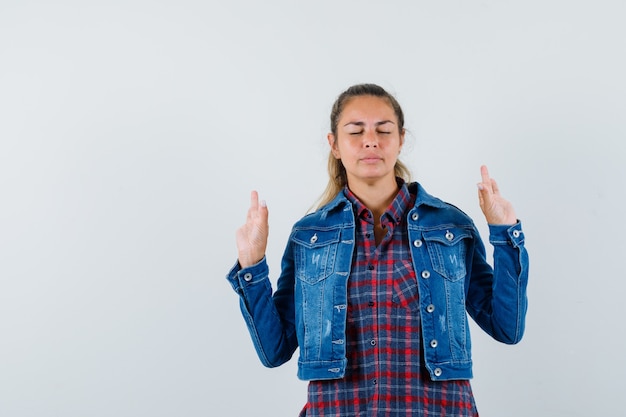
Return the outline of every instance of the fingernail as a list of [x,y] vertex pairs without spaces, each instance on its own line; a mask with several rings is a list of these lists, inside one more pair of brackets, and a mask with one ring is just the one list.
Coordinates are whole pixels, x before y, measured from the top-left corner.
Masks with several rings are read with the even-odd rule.
[[260,204],[262,207],[266,207],[267,205],[265,200],[261,200]]
[[484,188],[482,184],[480,183],[477,184],[478,189],[482,191]]

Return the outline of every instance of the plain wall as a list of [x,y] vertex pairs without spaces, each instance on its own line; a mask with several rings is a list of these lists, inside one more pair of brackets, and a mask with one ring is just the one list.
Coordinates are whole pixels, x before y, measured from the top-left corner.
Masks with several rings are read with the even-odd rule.
[[428,191],[462,208],[475,219],[485,240],[487,229],[475,196],[480,164],[487,164],[524,224],[531,261],[527,334],[518,346],[497,344],[473,325],[474,389],[481,417],[572,416],[623,416],[621,393],[625,373],[624,296],[625,225],[623,220],[626,123],[626,4],[622,1],[309,1],[24,1],[0,0],[0,416],[296,416],[306,400],[306,384],[296,379],[296,359],[275,370],[260,365],[239,310],[238,299],[224,278],[236,258],[235,230],[244,220],[252,188],[269,203],[271,233],[267,256],[274,281],[291,225],[309,209],[325,187],[328,117],[333,100],[347,86],[366,81],[380,84],[396,96],[405,110],[409,141],[401,156]]

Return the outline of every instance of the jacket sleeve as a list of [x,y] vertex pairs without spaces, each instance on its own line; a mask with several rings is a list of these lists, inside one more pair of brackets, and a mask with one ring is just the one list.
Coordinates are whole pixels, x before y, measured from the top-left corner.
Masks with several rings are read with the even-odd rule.
[[520,222],[511,226],[489,225],[490,241],[494,248],[493,257],[493,268],[487,263],[484,245],[475,229],[474,247],[468,286],[466,304],[467,311],[477,324],[486,332],[495,339],[503,343],[512,344],[518,343],[522,338],[525,328],[525,318],[527,310],[527,290],[529,262],[528,255],[524,243],[524,235]]
[[240,298],[240,308],[258,355],[263,365],[267,367],[277,367],[288,361],[292,356],[298,346],[296,334],[295,321],[293,258],[288,244],[282,262],[282,271],[278,283],[276,292],[272,294],[272,287],[269,278],[269,269],[265,258],[255,265],[247,268],[241,269],[238,263],[227,273],[227,279]]

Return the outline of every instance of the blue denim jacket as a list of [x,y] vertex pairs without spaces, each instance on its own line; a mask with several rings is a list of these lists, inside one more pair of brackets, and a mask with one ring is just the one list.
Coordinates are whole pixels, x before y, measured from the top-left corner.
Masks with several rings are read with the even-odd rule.
[[[518,343],[523,336],[527,306],[528,257],[520,222],[512,226],[489,226],[490,243],[494,245],[494,269],[487,263],[485,248],[471,219],[459,209],[430,195],[418,183],[411,183],[412,192],[417,192],[416,204],[408,213],[407,226],[413,266],[417,275],[425,363],[433,380],[467,379],[472,378],[471,344],[466,311],[479,326],[496,340],[510,344]],[[248,268],[241,269],[237,263],[226,277],[240,297],[240,306],[259,358],[265,366],[276,367],[288,361],[299,346],[298,377],[304,380],[315,380],[343,378],[346,367],[345,336],[347,304],[347,287],[355,244],[355,221],[352,206],[341,192],[332,202],[299,220],[293,227],[283,258],[276,290],[273,294],[266,259]]]

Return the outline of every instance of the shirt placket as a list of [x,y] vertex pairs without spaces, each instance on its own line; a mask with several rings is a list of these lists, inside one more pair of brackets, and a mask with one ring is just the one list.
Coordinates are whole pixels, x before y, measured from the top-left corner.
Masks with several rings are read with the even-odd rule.
[[378,350],[377,344],[379,331],[378,330],[377,310],[379,301],[377,287],[377,273],[378,267],[373,220],[370,212],[366,210],[361,218],[362,242],[362,255],[366,261],[367,271],[364,278],[370,291],[365,292],[371,294],[370,298],[366,303],[367,307],[370,311],[371,322],[362,335],[362,340],[365,357],[370,358],[367,361],[367,371],[363,374],[368,376],[366,383],[371,393],[367,408],[367,414],[370,416],[376,416],[379,408],[379,394],[378,389],[379,385]]
[[368,383],[372,391],[371,402],[368,407],[368,415],[375,416],[380,408],[381,395],[379,390],[385,385],[382,379],[381,366],[387,359],[382,357],[380,342],[386,327],[386,322],[389,318],[385,309],[390,303],[390,289],[383,286],[386,281],[386,271],[382,270],[381,257],[385,253],[384,249],[393,233],[393,225],[383,219],[381,225],[385,227],[387,232],[381,242],[376,247],[374,232],[374,227],[370,214],[366,213],[365,218],[361,224],[361,230],[363,230],[364,252],[368,270],[367,278],[371,289],[372,298],[368,303],[368,307],[372,307],[372,319],[371,331],[364,335],[364,342],[370,351],[367,356],[373,358],[370,365],[372,369],[368,373],[370,377]]

